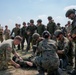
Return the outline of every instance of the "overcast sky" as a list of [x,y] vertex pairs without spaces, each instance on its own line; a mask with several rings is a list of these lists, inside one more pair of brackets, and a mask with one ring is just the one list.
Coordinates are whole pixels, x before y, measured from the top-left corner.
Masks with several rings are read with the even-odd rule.
[[60,22],[62,27],[63,26],[68,22],[66,21],[70,20],[66,18],[65,15],[66,11],[71,8],[75,8],[76,10],[76,0],[0,0],[0,24],[4,27],[6,25],[8,25],[10,30],[11,29],[15,26],[15,23],[20,23],[21,25],[24,20],[26,23],[29,22],[30,19],[34,19],[36,25],[36,21],[39,19],[42,19],[43,20],[43,24],[45,24],[45,26],[48,22],[47,18],[48,16],[52,16],[54,20],[56,23]]

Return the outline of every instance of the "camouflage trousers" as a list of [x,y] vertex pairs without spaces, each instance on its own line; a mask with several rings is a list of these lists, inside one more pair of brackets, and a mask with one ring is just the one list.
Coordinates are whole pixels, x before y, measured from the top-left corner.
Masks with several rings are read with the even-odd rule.
[[5,61],[0,61],[0,70],[4,70],[8,69],[8,63]]
[[42,67],[43,69],[51,72],[57,69],[58,69],[59,65],[59,61],[54,63],[53,64],[50,58],[50,60],[42,57],[40,57],[39,56],[35,58],[34,61],[34,62],[37,66],[38,67]]

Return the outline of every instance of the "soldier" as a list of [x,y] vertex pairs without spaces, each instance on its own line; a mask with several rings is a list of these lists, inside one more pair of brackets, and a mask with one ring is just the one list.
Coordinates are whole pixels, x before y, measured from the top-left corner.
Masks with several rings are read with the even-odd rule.
[[65,16],[72,20],[73,20],[72,25],[71,23],[72,27],[71,33],[73,40],[73,41],[75,44],[75,67],[71,74],[72,75],[76,75],[76,16],[75,12],[76,10],[74,9],[70,9],[66,12]]
[[33,56],[39,55],[38,51],[37,50],[39,43],[39,42],[43,40],[43,37],[39,37],[41,36],[37,33],[34,33],[32,36],[33,41],[32,39],[33,51]]
[[67,34],[70,33],[71,33],[72,26],[70,21],[68,21],[66,25],[67,25],[66,30],[67,30]]
[[0,41],[3,42],[3,29],[0,25]]
[[34,24],[34,20],[32,18],[30,21],[30,24],[27,28],[28,41],[26,49],[26,53],[30,48],[30,44],[32,41],[32,36],[35,32],[37,28]]
[[17,36],[13,39],[15,40],[9,39],[5,41],[0,44],[0,70],[4,70],[8,68],[8,63],[10,63],[14,65],[14,66],[18,68],[19,66],[20,68],[20,65],[14,62],[11,58],[11,53],[12,53],[18,58],[21,60],[23,59],[17,54],[17,53],[14,49],[14,45],[16,45],[20,44],[20,43],[22,40],[23,39],[19,36]]
[[53,23],[52,17],[50,15],[48,18],[49,23],[47,25],[47,31],[49,31],[51,35],[51,38],[53,38],[53,35],[56,29],[56,25],[54,21]]
[[38,19],[37,22],[37,32],[41,37],[43,32],[44,32],[45,28],[46,27],[42,24],[42,20],[40,19]]
[[70,46],[69,51],[67,55],[68,55],[68,61],[70,66],[73,66],[73,49],[74,45],[72,41],[73,41],[72,38],[71,34],[69,33],[67,36],[67,37],[69,41],[69,48]]
[[12,29],[11,36],[14,32],[14,37],[20,35],[20,30],[18,24],[15,24],[16,27]]
[[[19,24],[15,24],[16,27],[12,29],[11,35],[11,37],[14,32],[14,37],[18,36],[19,34],[20,36],[20,29],[18,25]],[[20,50],[20,45],[18,45],[18,50]]]
[[22,50],[24,50],[24,46],[25,38],[27,43],[28,39],[27,41],[28,38],[27,33],[27,27],[25,22],[23,22],[23,28],[22,26],[20,34],[23,39],[22,40],[21,44]]
[[69,41],[65,36],[64,38],[63,34],[61,30],[56,30],[54,33],[55,37],[56,35],[57,43],[57,52],[59,56],[59,59],[62,60],[63,63],[62,64],[60,67],[61,68],[64,70],[64,68],[65,70],[68,64],[68,58],[67,54],[69,51]]
[[43,33],[43,37],[44,39],[40,42],[39,43],[37,51],[40,53],[39,56],[36,56],[34,62],[36,64],[39,74],[37,75],[45,75],[44,72],[46,69],[48,74],[46,75],[59,75],[57,69],[58,71],[59,64],[59,60],[58,56],[56,52],[56,42],[52,40],[50,40],[50,33],[48,31],[44,31]]
[[9,30],[7,25],[6,24],[4,32],[5,38],[5,40],[10,39],[10,30]]
[[55,29],[60,29],[61,31],[60,23],[57,23],[57,28]]

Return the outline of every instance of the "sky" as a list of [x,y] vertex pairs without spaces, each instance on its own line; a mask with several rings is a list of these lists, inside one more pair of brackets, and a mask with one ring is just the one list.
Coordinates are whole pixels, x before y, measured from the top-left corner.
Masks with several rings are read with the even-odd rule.
[[69,19],[65,17],[65,14],[67,10],[71,8],[75,8],[76,10],[76,0],[0,0],[0,23],[3,28],[6,26],[4,25],[8,25],[8,26],[10,30],[14,27],[15,27],[15,23],[21,24],[22,27],[22,23],[25,22],[26,22],[26,23],[30,21],[30,19],[33,19],[36,26],[37,23],[36,23],[38,19],[42,19],[42,23],[45,25],[47,25],[48,21],[47,18],[48,16],[52,16],[55,23],[59,23],[58,22],[62,25],[60,26],[65,26],[65,25]]

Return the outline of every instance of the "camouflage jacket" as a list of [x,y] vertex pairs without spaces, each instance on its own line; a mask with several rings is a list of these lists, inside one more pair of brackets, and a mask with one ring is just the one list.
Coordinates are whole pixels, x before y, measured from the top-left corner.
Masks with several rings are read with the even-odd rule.
[[8,63],[11,59],[11,53],[14,53],[15,52],[13,46],[13,40],[9,39],[9,40],[2,42],[0,46],[0,70],[3,70],[8,68]]
[[69,51],[69,40],[65,37],[63,37],[63,40],[57,40],[57,50],[63,50],[65,52],[62,54],[58,54],[60,58],[65,58],[65,57]]

